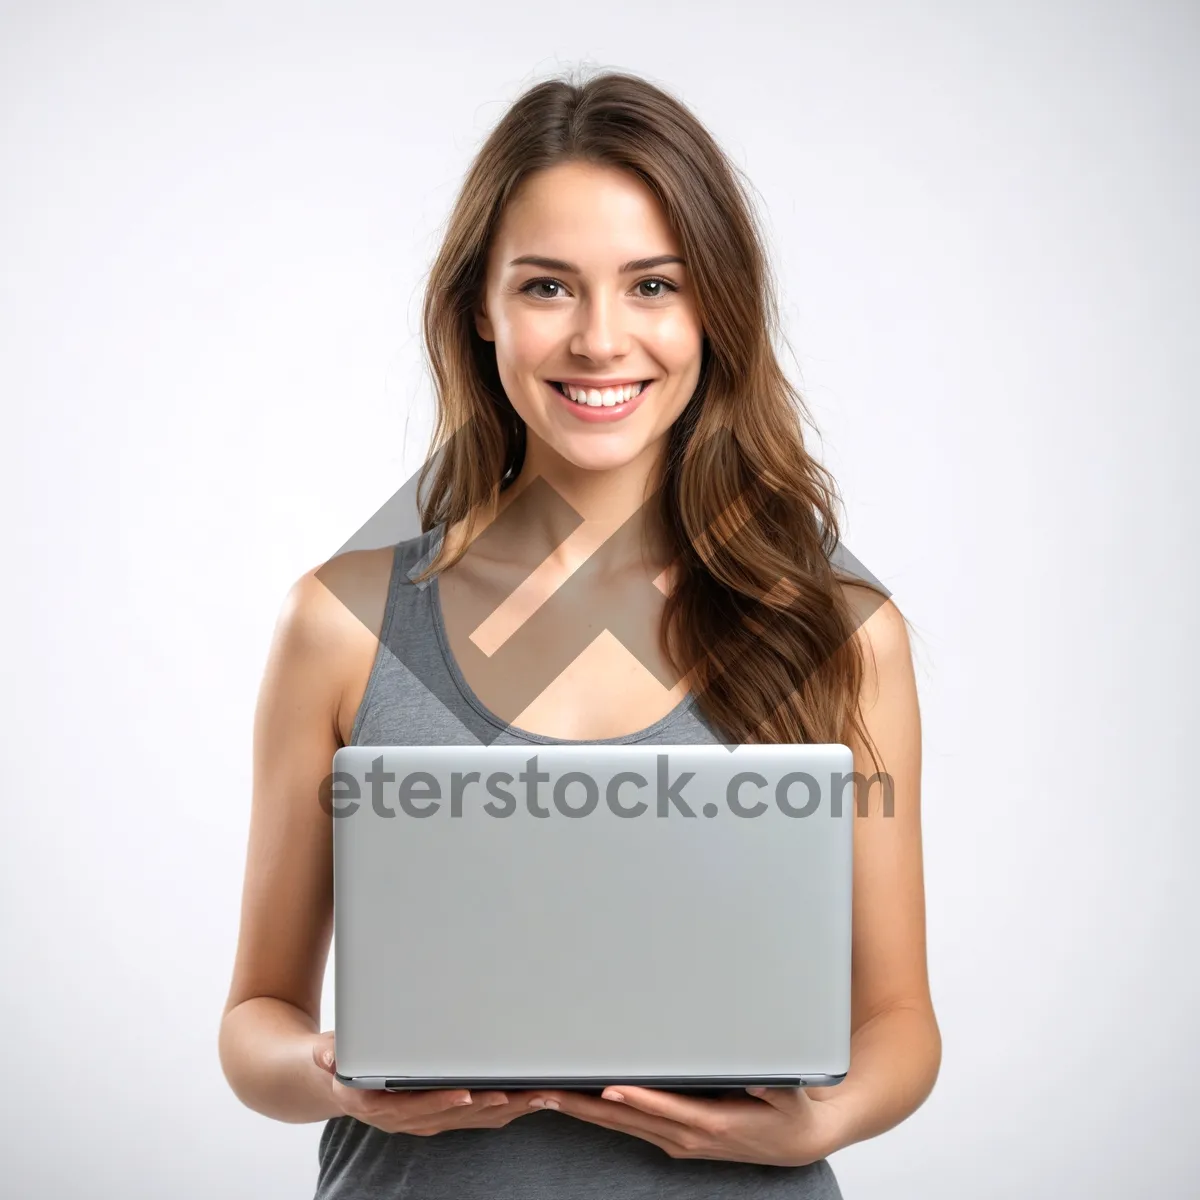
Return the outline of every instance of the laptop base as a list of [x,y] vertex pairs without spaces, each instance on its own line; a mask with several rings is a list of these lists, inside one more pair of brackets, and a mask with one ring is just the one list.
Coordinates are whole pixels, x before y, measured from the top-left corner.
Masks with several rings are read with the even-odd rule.
[[833,1086],[844,1081],[845,1074],[713,1076],[658,1076],[609,1078],[592,1076],[470,1077],[348,1077],[335,1072],[335,1076],[343,1085],[356,1088],[397,1092],[416,1090],[468,1089],[477,1090],[523,1090],[556,1089],[598,1094],[608,1087],[622,1084],[693,1094],[705,1092],[720,1094],[741,1091],[750,1086],[779,1087],[816,1087]]

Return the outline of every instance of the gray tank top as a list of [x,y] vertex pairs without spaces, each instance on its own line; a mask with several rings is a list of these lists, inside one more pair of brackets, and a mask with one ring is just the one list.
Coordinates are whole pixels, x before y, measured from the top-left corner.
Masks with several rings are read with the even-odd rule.
[[[626,1200],[692,1200],[702,1196],[738,1197],[747,1200],[841,1200],[840,1190],[827,1160],[796,1168],[699,1159],[673,1159],[652,1143],[548,1109],[519,1117],[503,1128],[449,1130],[433,1135],[390,1134],[345,1115],[327,1121],[319,1142],[319,1176],[314,1200],[579,1200],[611,1195]],[[549,744],[569,742],[513,727],[485,706],[467,682],[450,650],[436,577],[420,585],[410,579],[431,560],[441,541],[442,525],[396,544],[379,647],[350,738],[353,745]],[[640,732],[602,740],[608,743],[697,744],[721,741],[688,694],[670,713]]]

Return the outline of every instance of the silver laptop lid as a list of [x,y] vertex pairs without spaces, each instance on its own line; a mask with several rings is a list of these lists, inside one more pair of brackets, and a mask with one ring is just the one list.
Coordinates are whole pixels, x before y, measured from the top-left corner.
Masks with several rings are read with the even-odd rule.
[[849,1069],[853,795],[851,750],[841,745],[552,745],[510,746],[343,747],[334,755],[335,1015],[338,1078],[365,1087],[529,1087],[644,1083],[647,1087],[836,1083]]

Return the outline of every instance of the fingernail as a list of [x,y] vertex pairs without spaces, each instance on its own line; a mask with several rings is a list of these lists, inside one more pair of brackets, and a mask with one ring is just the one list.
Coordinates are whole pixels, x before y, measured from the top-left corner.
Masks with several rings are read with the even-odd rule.
[[332,1065],[334,1060],[334,1056],[332,1052],[327,1049],[323,1054],[323,1061],[326,1066]]
[[546,1108],[555,1110],[559,1109],[559,1104],[556,1100],[538,1098],[531,1101],[529,1106],[535,1108]]
[[625,1099],[622,1093],[618,1091],[609,1089],[603,1092],[601,1097],[611,1101],[621,1102]]
[[463,1106],[468,1105],[472,1103],[472,1097],[469,1095],[463,1098],[460,1098],[454,1101],[454,1105]]

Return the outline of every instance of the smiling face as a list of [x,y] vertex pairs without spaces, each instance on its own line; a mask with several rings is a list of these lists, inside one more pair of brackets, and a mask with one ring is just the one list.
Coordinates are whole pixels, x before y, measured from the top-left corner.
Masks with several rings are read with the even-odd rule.
[[[657,462],[669,430],[695,391],[701,367],[703,334],[681,249],[654,194],[633,173],[594,164],[568,163],[527,176],[505,209],[490,245],[485,286],[474,316],[479,337],[494,342],[499,376],[506,393],[528,430],[524,473],[559,475],[567,464],[586,471],[605,471]],[[564,382],[588,389],[561,391]],[[604,384],[633,384],[605,392]]]

